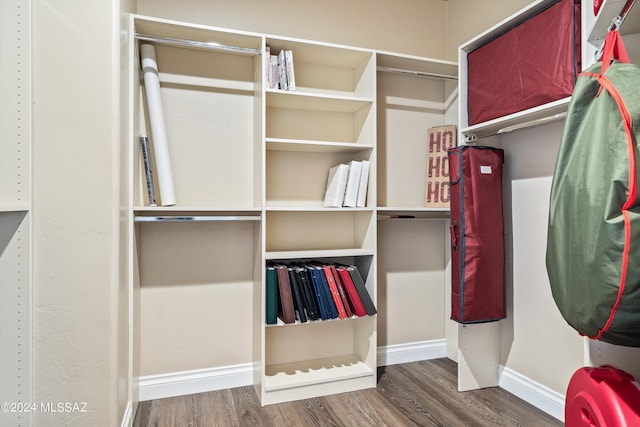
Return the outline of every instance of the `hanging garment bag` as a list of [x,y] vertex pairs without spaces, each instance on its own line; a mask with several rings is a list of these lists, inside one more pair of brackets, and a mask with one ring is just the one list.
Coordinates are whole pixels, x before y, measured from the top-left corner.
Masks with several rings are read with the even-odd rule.
[[638,137],[640,133],[640,68],[630,63],[618,31],[610,31],[605,42],[602,63],[597,63],[580,74],[570,102],[563,136],[555,166],[551,189],[546,261],[553,298],[566,321],[581,334],[613,344],[640,347],[640,201],[638,197]]
[[468,146],[460,146],[448,150],[450,182],[452,293],[451,298],[451,319],[460,323],[475,323],[495,321],[506,317],[504,270],[504,234],[502,180],[503,150],[490,147]]

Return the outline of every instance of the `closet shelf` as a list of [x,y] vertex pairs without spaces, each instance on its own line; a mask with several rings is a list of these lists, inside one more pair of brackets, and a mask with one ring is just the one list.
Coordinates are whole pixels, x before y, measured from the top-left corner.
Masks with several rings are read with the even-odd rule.
[[268,260],[303,259],[317,259],[336,258],[347,257],[370,256],[374,255],[373,251],[355,248],[351,249],[340,249],[318,250],[290,251],[267,251],[265,254],[265,259]]
[[333,141],[305,140],[280,138],[266,138],[266,151],[315,152],[338,153],[355,153],[360,151],[373,149],[373,144],[363,144],[347,142]]
[[297,91],[284,91],[271,89],[266,91],[267,95],[266,103],[268,107],[272,107],[307,110],[341,112],[353,113],[373,104],[373,100],[370,98],[357,97]]

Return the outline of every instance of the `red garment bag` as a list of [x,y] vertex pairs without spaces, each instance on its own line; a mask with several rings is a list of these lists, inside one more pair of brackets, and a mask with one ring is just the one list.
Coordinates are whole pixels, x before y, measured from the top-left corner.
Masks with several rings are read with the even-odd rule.
[[450,182],[452,292],[451,299],[451,319],[460,323],[479,323],[499,320],[506,317],[504,250],[504,229],[502,183],[503,150],[491,147],[469,146],[460,146],[448,150]]

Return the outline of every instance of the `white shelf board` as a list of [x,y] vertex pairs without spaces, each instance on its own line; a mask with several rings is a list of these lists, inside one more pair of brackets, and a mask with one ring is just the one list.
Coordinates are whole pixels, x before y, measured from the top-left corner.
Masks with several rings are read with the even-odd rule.
[[400,54],[383,51],[377,51],[377,66],[385,69],[394,70],[401,70],[409,72],[414,72],[418,75],[424,74],[428,75],[439,76],[443,78],[457,80],[458,76],[458,67],[456,62],[442,60],[417,56]]
[[261,49],[263,38],[261,34],[241,31],[232,31],[216,27],[182,22],[173,20],[137,15],[133,14],[132,18],[135,24],[135,31],[140,34],[150,35],[204,42],[214,42],[222,45],[233,46],[252,49]]
[[267,251],[265,254],[265,260],[294,259],[307,259],[330,258],[348,257],[371,256],[373,255],[373,251],[356,248],[351,249],[321,250],[289,251]]
[[365,150],[373,149],[373,146],[369,144],[357,144],[348,142],[330,141],[305,140],[278,138],[266,138],[266,151],[311,152],[349,153],[353,153]]
[[319,212],[333,214],[331,213],[360,212],[372,212],[374,209],[367,207],[322,207],[322,201],[302,201],[298,202],[286,201],[271,201],[267,200],[266,207],[267,212]]
[[285,91],[270,89],[266,91],[267,95],[266,103],[268,107],[272,107],[319,111],[327,111],[353,113],[373,104],[373,100],[369,98],[356,97],[298,91]]
[[375,375],[375,371],[353,355],[336,357],[284,364],[270,365],[265,365],[265,373],[264,388],[266,392],[301,387],[370,376]]
[[[602,42],[606,37],[608,30],[612,23],[614,18],[618,16],[625,4],[627,0],[605,0],[600,9],[598,15],[588,33],[587,41],[598,48]],[[637,4],[632,7],[620,29],[621,35],[640,33],[640,5]],[[585,12],[593,14],[592,9]]]
[[14,205],[0,205],[0,213],[25,213],[29,211],[29,207],[26,205],[21,204],[18,204]]
[[356,48],[349,46],[313,41],[313,42],[301,39],[267,35],[266,43],[271,49],[272,53],[282,50],[292,50],[294,55],[294,61],[315,64],[327,65],[351,68],[355,68],[371,58],[373,51],[365,49]]
[[[386,217],[399,216],[412,216],[416,219],[448,219],[450,216],[450,209],[448,208],[401,207],[378,207],[377,211],[380,219],[388,219]],[[410,218],[388,218],[389,219],[412,219]]]

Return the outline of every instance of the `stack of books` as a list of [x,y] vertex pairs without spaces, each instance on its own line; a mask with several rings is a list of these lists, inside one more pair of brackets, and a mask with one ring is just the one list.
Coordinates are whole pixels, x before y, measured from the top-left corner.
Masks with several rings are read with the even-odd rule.
[[267,62],[266,66],[267,72],[267,84],[269,89],[278,89],[288,91],[292,91],[296,89],[293,54],[292,50],[281,50],[278,55],[270,53],[270,47],[267,46]]
[[377,314],[376,309],[356,266],[322,262],[317,261],[287,263],[271,262],[266,266],[266,323],[270,325],[277,324],[279,318],[286,324],[297,323],[304,323],[318,320],[343,319]]
[[346,164],[336,165],[329,170],[323,205],[325,207],[365,207],[367,194],[370,161],[365,160],[359,161],[354,160]]

